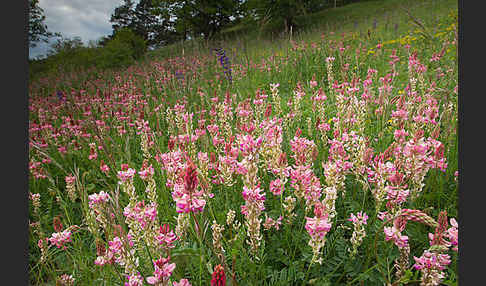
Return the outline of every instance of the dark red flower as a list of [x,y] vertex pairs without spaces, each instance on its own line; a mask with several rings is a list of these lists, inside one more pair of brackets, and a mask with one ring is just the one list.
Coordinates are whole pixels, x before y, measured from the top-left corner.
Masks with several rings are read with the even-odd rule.
[[106,251],[105,245],[102,240],[98,239],[96,241],[96,252],[98,256],[101,256],[105,255]]
[[287,157],[285,152],[284,152],[280,154],[279,161],[278,160],[279,165],[283,167],[287,165]]
[[212,275],[211,284],[211,286],[225,286],[226,284],[226,278],[224,270],[224,267],[219,264],[217,266],[216,264],[214,271]]
[[300,137],[302,133],[302,130],[299,128],[297,128],[295,135],[296,137]]
[[197,171],[196,167],[193,162],[189,161],[186,170],[184,178],[185,186],[186,191],[191,192],[195,190],[198,182],[197,177]]
[[173,139],[169,139],[168,144],[168,148],[170,151],[174,151],[173,150],[175,143]]
[[437,219],[438,224],[435,230],[435,233],[433,237],[434,237],[432,241],[432,245],[444,245],[445,243],[444,236],[448,226],[447,216],[447,212],[445,211],[441,211],[438,216],[438,221]]
[[53,225],[55,232],[61,232],[63,228],[63,225],[59,216],[57,216],[53,218]]
[[265,117],[268,119],[272,112],[272,105],[270,104],[268,104],[265,112]]

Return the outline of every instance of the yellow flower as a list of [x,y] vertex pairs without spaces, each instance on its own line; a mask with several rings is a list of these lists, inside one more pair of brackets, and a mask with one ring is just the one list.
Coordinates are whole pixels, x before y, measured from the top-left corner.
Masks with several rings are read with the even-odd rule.
[[331,118],[328,120],[328,124],[330,124],[332,122],[332,118]]
[[368,53],[368,55],[373,54],[375,54],[375,51],[373,50],[369,50]]
[[440,33],[436,33],[435,36],[435,37],[439,37],[445,34],[445,32],[438,32]]

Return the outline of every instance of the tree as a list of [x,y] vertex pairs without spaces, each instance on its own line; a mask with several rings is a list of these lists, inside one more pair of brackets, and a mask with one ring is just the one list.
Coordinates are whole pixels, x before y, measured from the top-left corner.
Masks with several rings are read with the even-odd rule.
[[48,43],[50,37],[59,36],[61,35],[58,33],[53,33],[49,31],[46,24],[44,23],[45,17],[43,9],[38,5],[39,0],[29,0],[29,47],[36,47],[38,42],[42,41],[43,42]]
[[112,23],[113,33],[114,34],[119,30],[123,28],[128,28],[141,37],[146,41],[148,46],[156,46],[166,44],[166,37],[169,33],[170,21],[170,16],[165,10],[164,3],[151,0],[142,0],[136,5],[130,0],[125,0],[123,5],[117,7],[111,17],[110,22]]
[[112,26],[114,32],[124,27],[131,28],[134,16],[133,13],[133,8],[134,4],[133,1],[129,0],[124,0],[124,4],[118,7],[116,7],[114,13],[111,15],[110,22],[113,23]]
[[186,35],[190,30],[195,36],[202,36],[207,40],[219,32],[224,28],[232,24],[239,19],[242,12],[242,3],[245,1],[239,0],[190,0],[186,1],[173,1],[173,12],[176,18],[175,25],[179,32],[181,32],[181,28]]
[[84,45],[82,40],[78,35],[77,37],[71,38],[63,38],[57,39],[55,43],[51,44],[51,48],[48,52],[49,57],[50,56],[62,53],[72,55],[74,54],[76,50],[80,50],[79,49],[84,47]]
[[248,18],[249,16],[256,20],[262,25],[272,21],[274,23],[282,21],[286,32],[287,32],[293,27],[297,26],[296,20],[298,16],[313,12],[323,6],[322,1],[316,0],[248,0],[245,4]]

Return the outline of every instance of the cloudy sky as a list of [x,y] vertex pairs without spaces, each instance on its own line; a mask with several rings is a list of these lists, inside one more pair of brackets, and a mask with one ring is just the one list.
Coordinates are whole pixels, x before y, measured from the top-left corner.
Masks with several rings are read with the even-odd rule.
[[[50,32],[60,32],[63,37],[70,38],[78,36],[86,43],[90,40],[96,40],[103,36],[111,34],[112,29],[109,20],[115,8],[122,4],[124,0],[40,0],[39,5],[44,11],[46,17],[45,22]],[[39,43],[37,47],[29,49],[29,57],[34,58],[38,55],[44,55],[49,49],[49,44]],[[135,4],[139,1],[133,1]]]

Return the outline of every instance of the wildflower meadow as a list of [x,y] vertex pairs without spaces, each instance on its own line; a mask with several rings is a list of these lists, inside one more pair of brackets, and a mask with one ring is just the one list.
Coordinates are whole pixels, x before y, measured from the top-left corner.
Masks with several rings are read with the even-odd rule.
[[445,1],[412,1],[408,11],[392,8],[354,21],[350,13],[363,3],[335,9],[344,15],[341,23],[312,26],[309,30],[287,34],[273,40],[235,39],[167,47],[124,69],[83,69],[54,73],[34,78],[29,84],[29,276],[32,285],[382,285],[457,285],[458,241],[457,198],[458,186],[457,123],[458,119],[457,2]]

